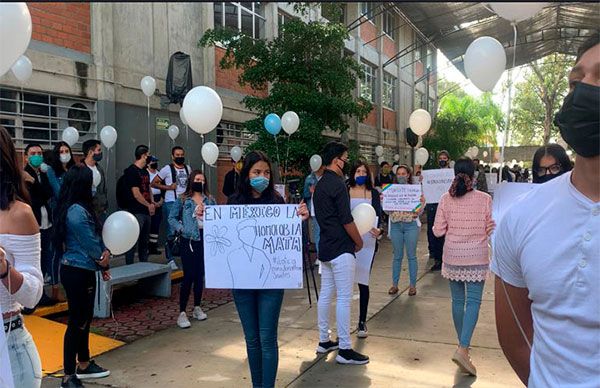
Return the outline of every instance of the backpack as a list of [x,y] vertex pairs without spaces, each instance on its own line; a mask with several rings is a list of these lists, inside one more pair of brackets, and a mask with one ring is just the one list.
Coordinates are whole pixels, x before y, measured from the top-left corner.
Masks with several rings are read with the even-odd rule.
[[117,180],[116,187],[116,196],[117,204],[120,209],[124,210],[128,209],[131,202],[132,196],[131,189],[127,187],[127,183],[125,178],[125,174],[122,174],[120,178]]

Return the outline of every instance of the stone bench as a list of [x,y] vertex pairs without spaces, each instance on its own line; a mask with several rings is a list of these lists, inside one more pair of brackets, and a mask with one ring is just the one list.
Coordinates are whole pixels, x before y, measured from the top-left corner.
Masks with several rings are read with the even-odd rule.
[[108,281],[103,280],[100,272],[97,272],[97,276],[96,280],[97,284],[95,298],[94,317],[103,318],[109,318],[111,311],[112,289],[114,285],[135,281],[141,284],[144,291],[148,294],[154,296],[167,297],[171,297],[171,269],[169,265],[160,264],[148,262],[136,262],[138,263],[111,268],[110,272],[112,278]]

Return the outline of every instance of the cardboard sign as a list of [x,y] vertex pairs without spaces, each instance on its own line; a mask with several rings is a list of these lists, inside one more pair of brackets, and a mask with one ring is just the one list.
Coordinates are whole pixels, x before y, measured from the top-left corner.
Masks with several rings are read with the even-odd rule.
[[384,211],[418,211],[421,206],[420,197],[421,199],[422,190],[421,185],[407,184],[386,184],[382,186],[382,207]]
[[226,205],[222,206],[207,206],[204,215],[204,245],[206,288],[246,289],[294,289],[303,287],[302,268],[302,234],[301,219],[297,214],[297,205]]
[[443,168],[445,169],[425,170],[422,173],[423,178],[422,185],[426,203],[430,204],[433,203],[439,203],[441,196],[448,191],[454,179],[454,170],[450,168]]

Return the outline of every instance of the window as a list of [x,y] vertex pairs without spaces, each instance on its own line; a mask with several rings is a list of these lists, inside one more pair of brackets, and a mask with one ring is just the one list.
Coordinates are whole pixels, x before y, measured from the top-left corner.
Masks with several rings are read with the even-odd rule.
[[219,147],[219,152],[221,157],[229,157],[231,149],[235,146],[238,146],[244,149],[258,139],[256,135],[251,133],[244,129],[243,125],[237,123],[227,122],[221,122],[217,127],[217,143]]
[[0,124],[6,128],[13,138],[17,148],[22,148],[28,143],[37,142],[43,145],[51,146],[61,139],[61,133],[64,128],[72,126],[78,130],[80,136],[79,143],[91,138],[95,138],[96,130],[96,115],[94,102],[89,100],[65,98],[49,94],[24,92],[7,88],[0,88]]
[[415,92],[414,99],[415,97],[414,104],[414,109],[423,108],[421,109],[426,109],[428,108],[424,105],[426,104],[425,94],[417,90]]
[[331,22],[345,23],[345,19],[346,5],[341,3],[329,2],[322,2],[321,5],[321,15],[325,18]]
[[365,78],[361,80],[361,85],[360,96],[374,103],[374,95],[376,88],[376,71],[375,67],[363,62],[362,64],[363,70],[363,78]]
[[391,109],[395,109],[395,104],[396,82],[396,78],[391,75],[387,73],[383,73],[383,86],[382,101],[383,105]]
[[361,15],[362,15],[367,18],[373,23],[372,17],[374,13],[377,3],[371,2],[362,2],[361,5]]
[[264,37],[264,31],[265,19],[263,15],[263,9],[260,2],[214,2],[214,22],[215,28],[219,27],[224,27],[237,30],[247,35],[256,39]]
[[395,16],[392,12],[388,11],[383,13],[383,30],[386,35],[393,39],[393,37],[395,26]]

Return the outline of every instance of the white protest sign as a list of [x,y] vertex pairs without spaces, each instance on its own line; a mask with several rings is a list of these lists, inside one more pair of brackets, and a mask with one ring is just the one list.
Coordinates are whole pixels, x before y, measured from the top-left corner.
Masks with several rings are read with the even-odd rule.
[[422,183],[423,187],[423,192],[427,204],[438,203],[442,195],[447,192],[451,185],[454,178],[454,170],[450,168],[443,168],[445,169],[424,170],[422,173],[423,179]]
[[204,215],[204,243],[206,288],[249,289],[287,289],[303,287],[302,268],[302,234],[301,219],[297,214],[297,205],[225,205],[223,206],[207,206]]
[[405,184],[387,184],[382,186],[382,207],[384,211],[417,211],[421,206],[420,197],[421,199],[422,190],[421,185]]
[[498,174],[496,173],[486,173],[486,179],[488,187],[488,192],[490,193],[494,193],[498,184],[497,179],[498,181]]
[[[372,262],[374,258],[376,243],[376,239],[369,231],[362,236],[363,244],[363,248],[359,251],[355,253],[356,257],[355,282],[359,284],[369,285],[369,281]],[[376,228],[378,224],[378,218],[376,216],[373,227]]]
[[285,184],[274,184],[274,187],[276,191],[280,194],[282,198],[286,199],[286,189]]

